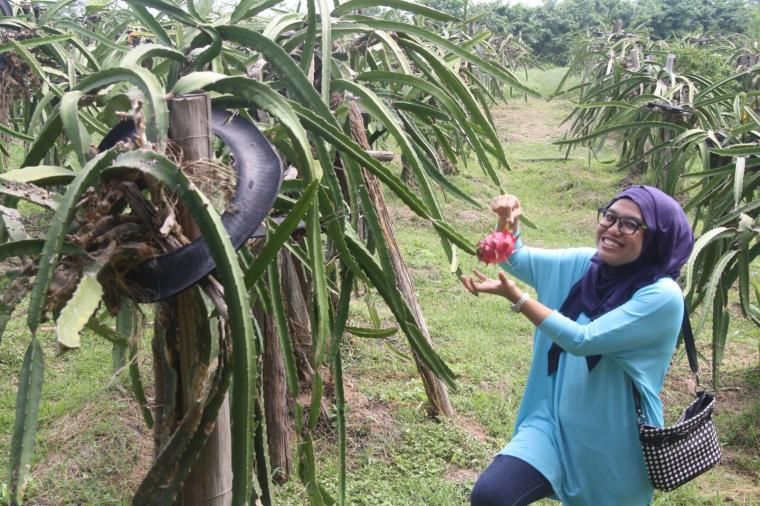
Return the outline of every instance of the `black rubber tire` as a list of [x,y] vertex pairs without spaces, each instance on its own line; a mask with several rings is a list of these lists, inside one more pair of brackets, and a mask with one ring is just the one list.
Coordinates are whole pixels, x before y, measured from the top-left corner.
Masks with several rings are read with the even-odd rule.
[[[234,247],[239,248],[255,233],[273,206],[281,184],[283,174],[281,161],[274,149],[253,123],[225,111],[214,109],[212,113],[212,132],[227,145],[234,157],[238,180],[234,197],[228,207],[235,210],[225,212],[222,216],[222,221]],[[153,258],[139,265],[126,275],[129,283],[141,287],[133,292],[136,302],[153,302],[165,299],[190,287],[214,270],[215,264],[205,240],[198,238],[190,244],[167,254]],[[130,121],[124,121],[115,126],[104,138],[98,147],[100,151],[108,149],[120,141],[126,140],[134,134],[134,124]]]

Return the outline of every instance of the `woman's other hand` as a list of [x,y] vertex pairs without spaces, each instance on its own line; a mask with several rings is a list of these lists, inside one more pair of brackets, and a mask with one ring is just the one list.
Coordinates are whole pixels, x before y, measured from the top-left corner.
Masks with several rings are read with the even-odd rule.
[[506,194],[495,197],[491,202],[491,210],[498,215],[498,221],[497,230],[509,229],[512,233],[516,233],[519,225],[519,217],[521,214],[521,205],[519,200],[516,196]]
[[507,278],[505,272],[499,272],[498,279],[493,279],[486,276],[476,269],[473,269],[474,277],[461,275],[460,279],[465,288],[471,293],[476,296],[480,293],[488,293],[502,296],[513,302],[519,299],[522,293],[514,281]]

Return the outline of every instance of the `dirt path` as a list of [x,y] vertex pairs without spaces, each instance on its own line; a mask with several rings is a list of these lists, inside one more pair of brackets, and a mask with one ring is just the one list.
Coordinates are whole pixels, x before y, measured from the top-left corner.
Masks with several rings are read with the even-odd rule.
[[504,140],[511,143],[540,143],[544,142],[548,144],[560,138],[565,130],[565,125],[559,126],[561,122],[570,111],[569,105],[565,102],[548,102],[544,99],[531,99],[527,101],[513,101],[491,110],[494,122],[500,137]]

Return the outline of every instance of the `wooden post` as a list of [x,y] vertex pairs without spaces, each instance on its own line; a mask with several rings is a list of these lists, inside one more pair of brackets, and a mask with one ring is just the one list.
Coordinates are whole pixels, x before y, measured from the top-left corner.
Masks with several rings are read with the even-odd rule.
[[[661,182],[663,188],[670,188],[671,178],[674,168],[671,166],[673,161],[673,146],[671,145],[666,148],[665,155],[665,165],[663,175],[665,179]],[[674,69],[675,58],[676,58],[674,54],[667,54],[665,68],[670,74],[670,82],[669,86],[675,86],[675,80],[672,74]],[[669,129],[662,129],[662,141],[670,143],[674,137],[673,131]],[[665,119],[669,122],[675,122],[677,116],[667,111],[664,115]],[[670,190],[673,191],[675,187]]]
[[313,385],[313,380],[315,373],[310,360],[312,352],[311,334],[312,330],[308,302],[311,298],[311,290],[309,282],[289,251],[284,251],[280,258],[281,264],[281,288],[284,298],[286,314],[289,328],[297,361],[299,379],[309,386]]
[[638,47],[633,47],[629,53],[629,57],[631,61],[631,65],[630,69],[633,71],[639,71],[641,66],[640,53]]
[[[265,310],[262,302],[258,301],[253,305],[253,314],[261,330],[264,345],[262,365],[262,385],[266,426],[267,443],[273,480],[278,483],[284,483],[289,479],[292,469],[291,460],[289,403],[293,400],[288,395],[284,361],[279,341],[280,337],[278,333],[273,314]],[[252,248],[254,254],[259,254],[265,242],[256,240]],[[278,262],[281,266],[283,257],[288,250],[284,248],[278,254]]]
[[[416,323],[427,341],[433,344],[420,306],[417,299],[413,282],[403,259],[385,202],[382,189],[376,177],[368,171],[364,170],[365,183],[376,210],[386,245],[393,264],[397,285],[406,300],[413,314]],[[430,414],[434,416],[453,416],[454,410],[450,403],[446,386],[433,372],[422,363],[418,356],[414,354],[416,364],[428,397]],[[370,150],[369,146],[358,106],[355,101],[349,100],[349,117],[351,121],[352,133],[358,144],[365,150]]]
[[[216,423],[196,463],[184,483],[177,500],[178,505],[227,506],[232,502],[231,443],[229,401],[227,398],[220,409]],[[210,101],[206,94],[193,94],[172,99],[169,103],[170,115],[169,137],[182,151],[182,163],[213,158]],[[177,419],[181,418],[186,408],[192,401],[190,397],[192,379],[190,375],[195,368],[194,360],[200,353],[197,347],[198,318],[207,319],[205,311],[199,312],[197,295],[191,288],[175,296],[178,347],[179,351],[179,387],[182,393],[179,397]],[[191,240],[200,234],[188,213],[180,213],[178,220],[185,235]]]
[[668,54],[666,60],[665,69],[669,72],[670,76],[670,82],[668,86],[671,87],[676,84],[673,74],[675,58],[676,58],[674,54]]

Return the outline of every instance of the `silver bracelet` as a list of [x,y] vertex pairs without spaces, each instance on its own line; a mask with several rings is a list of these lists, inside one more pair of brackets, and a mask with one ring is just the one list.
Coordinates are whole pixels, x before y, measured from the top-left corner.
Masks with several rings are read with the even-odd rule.
[[513,312],[518,313],[520,312],[522,307],[525,303],[530,298],[527,292],[523,292],[520,298],[510,306],[510,308]]

